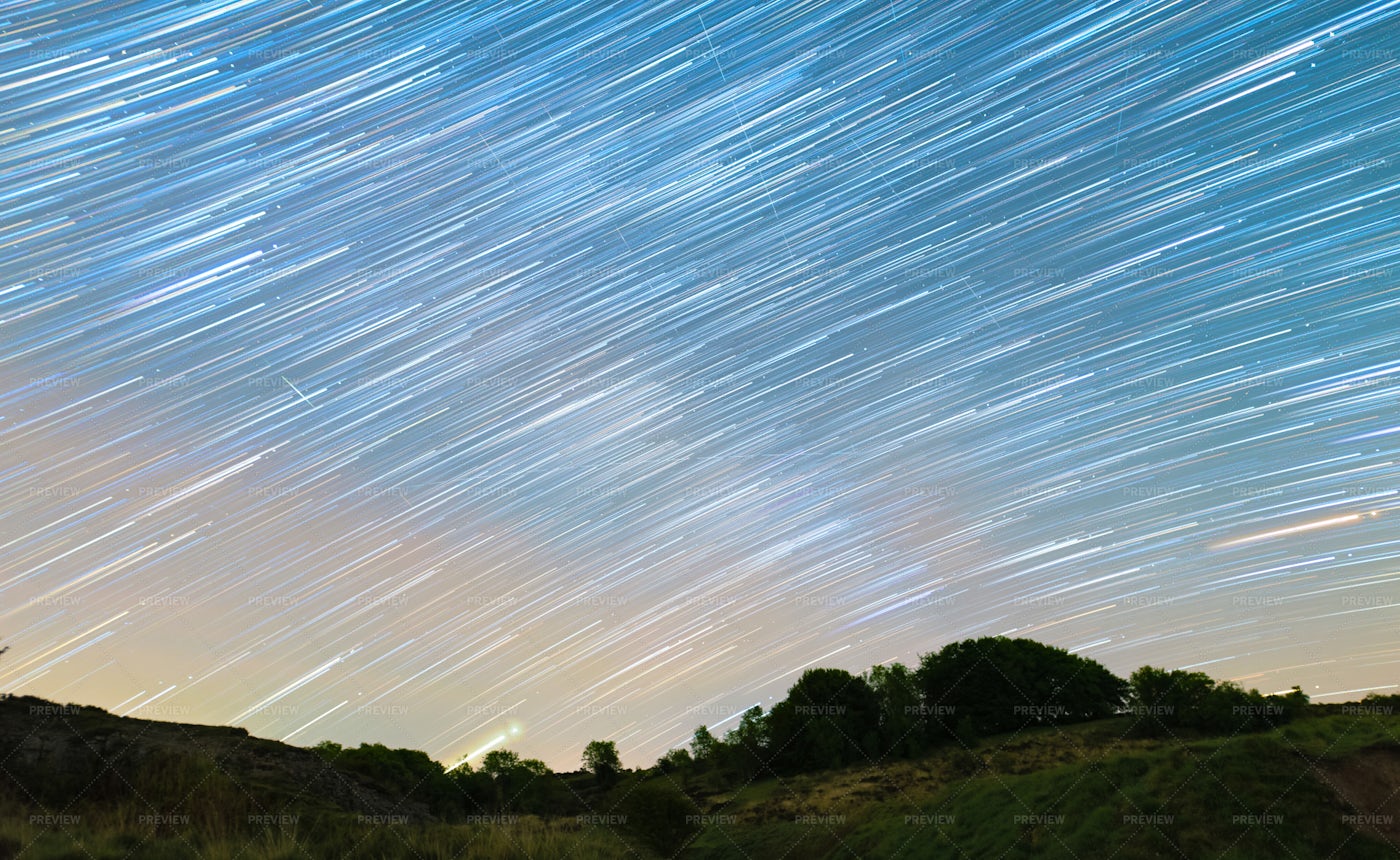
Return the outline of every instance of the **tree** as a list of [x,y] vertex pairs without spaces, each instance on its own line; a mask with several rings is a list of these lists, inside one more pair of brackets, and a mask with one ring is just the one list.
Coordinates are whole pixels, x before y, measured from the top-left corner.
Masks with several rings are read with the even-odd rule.
[[704,724],[695,729],[690,747],[693,758],[697,765],[708,765],[713,763],[716,747],[720,743]]
[[668,751],[657,760],[655,769],[664,774],[675,773],[689,768],[694,764],[691,755],[685,748],[678,747]]
[[1169,671],[1145,665],[1134,672],[1129,681],[1129,711],[1136,719],[1131,730],[1135,735],[1156,737],[1184,729],[1216,734],[1261,730],[1281,725],[1303,713],[1309,698],[1296,686],[1289,694],[1264,696],[1254,689],[1247,691],[1232,681],[1217,682],[1205,673],[1180,670]]
[[474,816],[485,814],[497,800],[496,786],[491,775],[482,770],[474,771],[469,763],[463,762],[446,773],[459,795],[459,802],[466,814]]
[[488,751],[482,761],[481,769],[493,778],[498,780],[521,766],[521,761],[517,753],[503,749]]
[[1305,713],[1310,702],[1310,698],[1298,685],[1294,685],[1288,694],[1269,697],[1279,701],[1285,709],[1286,721],[1300,717]]
[[510,807],[530,814],[560,814],[575,798],[560,779],[543,761],[536,759],[523,759],[510,777],[510,787],[513,791],[509,798]]
[[[544,812],[557,809],[563,800],[561,783],[545,763],[536,759],[522,759],[512,751],[501,749],[488,752],[483,758],[479,773],[488,776],[491,782],[490,793],[497,810],[515,810],[529,812]],[[462,777],[463,782],[472,789],[467,793],[475,798],[475,781]]]
[[728,754],[728,765],[741,778],[747,780],[767,769],[769,755],[770,735],[769,721],[760,705],[755,705],[743,713],[738,726],[726,734],[724,747]]
[[875,695],[879,706],[880,753],[897,758],[910,758],[922,754],[926,749],[923,714],[918,686],[913,671],[899,662],[886,665],[875,665],[865,677]]
[[1133,726],[1133,734],[1152,737],[1165,735],[1181,729],[1216,731],[1225,728],[1224,709],[1235,696],[1231,688],[1218,689],[1215,680],[1205,673],[1180,670],[1171,671],[1143,665],[1130,677],[1129,711],[1137,718]]
[[987,637],[948,644],[941,651],[924,655],[915,674],[921,694],[926,729],[934,736],[950,734],[948,726],[962,726],[976,734],[992,734],[1035,726],[1079,722],[1107,717],[1121,710],[1129,685],[1097,662],[1033,640]]
[[329,740],[324,740],[310,748],[327,761],[333,762],[340,756],[343,751],[342,745]]
[[808,669],[788,692],[788,697],[773,707],[769,720],[771,758],[774,765],[785,772],[800,772],[841,767],[851,763],[868,761],[879,753],[879,706],[875,693],[863,678],[839,669]]
[[598,785],[609,786],[615,782],[622,769],[615,742],[594,740],[588,743],[583,753],[583,762],[586,769],[592,773]]

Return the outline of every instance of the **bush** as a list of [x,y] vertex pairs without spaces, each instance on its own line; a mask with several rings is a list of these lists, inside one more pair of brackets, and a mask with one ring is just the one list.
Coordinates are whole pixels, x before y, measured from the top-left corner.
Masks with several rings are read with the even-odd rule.
[[667,780],[663,779],[639,783],[632,787],[616,805],[626,817],[626,828],[640,840],[664,856],[674,856],[690,842],[701,829],[697,819],[700,811],[698,805]]
[[363,775],[396,798],[411,798],[424,804],[433,814],[446,818],[456,817],[462,807],[462,796],[459,786],[446,774],[442,765],[421,751],[409,749],[391,749],[382,744],[362,744],[357,748],[343,748],[332,742],[323,742],[312,749],[338,768]]

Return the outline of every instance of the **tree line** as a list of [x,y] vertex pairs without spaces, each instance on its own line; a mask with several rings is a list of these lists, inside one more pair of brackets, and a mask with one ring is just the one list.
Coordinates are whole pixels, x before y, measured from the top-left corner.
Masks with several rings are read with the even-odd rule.
[[1267,695],[1196,672],[1143,667],[1125,680],[1095,661],[1028,639],[989,637],[956,642],[922,656],[915,669],[898,663],[879,665],[860,675],[833,668],[809,668],[766,715],[758,705],[741,714],[738,725],[720,738],[703,725],[696,729],[687,748],[672,749],[657,762],[656,770],[704,779],[716,788],[757,777],[778,776],[919,757],[948,744],[969,747],[983,736],[1123,716],[1132,718],[1127,733],[1141,738],[1186,733],[1228,734],[1273,728],[1292,719],[1308,705],[1308,697],[1297,686],[1285,695]]
[[[861,675],[834,668],[809,668],[767,714],[758,705],[742,713],[736,726],[720,737],[703,724],[695,729],[688,746],[670,749],[653,767],[637,771],[624,770],[614,742],[594,740],[583,750],[583,772],[556,774],[543,763],[503,749],[489,751],[476,768],[466,763],[448,770],[422,752],[367,744],[348,749],[327,741],[314,748],[339,768],[361,773],[427,805],[432,812],[449,820],[511,813],[568,815],[597,809],[596,800],[623,782],[666,773],[690,791],[722,790],[750,780],[920,757],[944,746],[969,747],[984,736],[1120,716],[1131,719],[1126,734],[1141,737],[1183,736],[1258,731],[1286,723],[1307,708],[1308,698],[1297,686],[1284,695],[1266,695],[1201,673],[1144,666],[1123,680],[1095,661],[1030,639],[987,637],[956,642],[922,656],[914,669],[898,663],[878,665]],[[633,800],[681,813],[685,798],[638,791],[629,782],[627,793]]]

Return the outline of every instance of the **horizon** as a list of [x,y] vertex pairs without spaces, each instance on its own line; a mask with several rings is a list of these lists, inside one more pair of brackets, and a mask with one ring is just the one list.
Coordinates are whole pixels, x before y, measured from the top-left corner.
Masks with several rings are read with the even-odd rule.
[[0,251],[0,553],[0,691],[218,725],[306,747],[323,740],[419,749],[445,764],[498,747],[572,771],[589,740],[613,740],[626,763],[646,766],[702,724],[723,731],[754,703],[769,709],[807,667],[863,671],[976,636],[1032,637],[1126,673],[1146,664],[1203,671],[1272,694],[1297,684],[1316,701],[1400,689],[1397,628],[1400,488],[1400,310],[1398,10],[1377,2],[1329,2],[1286,10],[1129,3],[1071,10],[1048,3],[617,4],[603,7],[256,3],[158,1],[117,8],[34,7],[9,24],[0,80],[14,108],[1,133],[10,241]]
[[[496,743],[476,752],[480,754],[461,757],[454,761],[444,761],[440,759],[433,759],[444,766],[445,771],[449,773],[466,763],[473,769],[479,768],[484,754],[492,749],[508,750],[517,754],[522,759],[539,759],[527,749],[513,748],[507,743]],[[139,712],[115,715],[135,719],[193,725],[208,725],[200,723],[193,723],[173,718],[176,716],[162,710],[159,716],[147,715]],[[550,764],[550,770],[557,773],[588,773],[587,768],[580,762],[575,762],[573,767],[560,767]],[[1357,698],[1330,703],[1312,699],[1312,704],[1339,704],[1344,706],[1349,703],[1361,703],[1368,691],[1350,691],[1361,694]],[[622,766],[628,770],[645,770],[654,766],[656,762],[629,765],[626,756],[622,755]],[[100,707],[84,703],[72,702],[52,702],[56,707],[65,708]],[[704,725],[719,739],[724,737],[725,730],[721,724]],[[1266,696],[1277,695],[1286,695],[1294,688],[1290,687],[1285,689],[1257,691]],[[864,676],[870,669],[857,671],[840,667],[810,667],[814,668],[841,668],[858,676]],[[1111,719],[1132,714],[1131,705],[1124,704],[1125,709]],[[0,693],[0,697],[20,697],[33,695],[22,693]],[[685,741],[675,745],[669,749],[683,749],[688,747],[691,739]],[[766,717],[772,708],[757,702],[748,707],[758,706],[763,708]],[[1160,669],[1190,671],[1190,667],[1154,667]],[[724,723],[732,722],[742,715],[745,709],[741,709],[733,718],[725,718]],[[312,749],[316,744],[289,744],[304,749]],[[1130,673],[1112,673],[1126,682]],[[247,726],[237,726],[230,724],[212,724],[234,728],[242,728],[247,730]],[[358,742],[368,744],[381,743],[372,739],[363,739]],[[1386,685],[1378,689],[1400,689],[1400,685]],[[917,661],[906,665],[911,669],[917,668]],[[890,666],[900,661],[889,661],[881,665]],[[255,732],[248,730],[249,736],[262,737]],[[349,745],[341,744],[348,749],[359,744],[353,743]],[[1338,696],[1347,694],[1344,691],[1332,694]],[[1224,681],[1229,679],[1212,679],[1218,681]],[[1046,729],[1051,727],[1040,726]],[[701,723],[694,728],[699,728]]]

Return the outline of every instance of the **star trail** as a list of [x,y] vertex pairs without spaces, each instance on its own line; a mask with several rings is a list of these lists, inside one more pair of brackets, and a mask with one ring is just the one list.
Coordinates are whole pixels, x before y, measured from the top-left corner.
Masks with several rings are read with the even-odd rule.
[[862,670],[977,635],[1024,635],[1095,658],[1123,676],[1143,664],[1200,669],[1271,693],[1298,684],[1319,700],[1400,685],[1400,289],[1400,2],[748,3],[121,2],[9,2],[0,11],[0,633],[2,689],[181,722],[231,723],[292,743],[383,741],[452,762],[502,745],[571,770],[589,739],[615,739],[627,765],[646,765],[703,723],[722,732],[751,704],[770,705],[810,665]]

